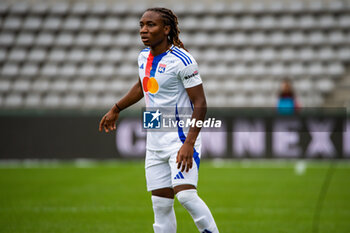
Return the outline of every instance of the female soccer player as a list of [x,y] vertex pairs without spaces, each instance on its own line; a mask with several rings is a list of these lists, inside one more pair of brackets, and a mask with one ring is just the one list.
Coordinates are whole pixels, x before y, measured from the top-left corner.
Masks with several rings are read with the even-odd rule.
[[[206,101],[196,61],[185,49],[179,38],[179,33],[177,17],[171,10],[164,8],[151,8],[146,10],[140,20],[140,34],[142,42],[148,47],[141,51],[138,58],[139,74],[140,79],[121,100],[116,103],[102,119],[99,126],[100,131],[110,132],[116,129],[115,124],[120,112],[145,97],[146,107],[172,107],[177,114],[179,108],[189,107],[192,112],[192,119],[204,120],[206,112]],[[155,233],[176,233],[176,219],[173,205],[175,195],[184,208],[190,213],[200,233],[219,232],[213,217],[208,207],[197,194],[198,173],[200,156],[200,141],[199,134],[200,128],[192,127],[186,133],[180,126],[177,132],[147,132],[146,171],[147,190],[152,192],[152,201],[154,213],[154,222],[153,227]]]

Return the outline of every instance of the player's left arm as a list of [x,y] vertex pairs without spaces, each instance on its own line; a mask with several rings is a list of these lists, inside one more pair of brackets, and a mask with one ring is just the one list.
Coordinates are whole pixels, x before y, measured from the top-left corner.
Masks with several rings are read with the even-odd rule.
[[[187,173],[192,167],[193,165],[193,160],[194,146],[199,133],[201,129],[195,126],[190,128],[185,141],[183,145],[178,152],[177,158],[178,168],[183,172],[185,169]],[[192,119],[204,121],[207,109],[206,99],[203,88],[202,84],[189,88],[185,88],[190,99],[193,104],[193,108]]]

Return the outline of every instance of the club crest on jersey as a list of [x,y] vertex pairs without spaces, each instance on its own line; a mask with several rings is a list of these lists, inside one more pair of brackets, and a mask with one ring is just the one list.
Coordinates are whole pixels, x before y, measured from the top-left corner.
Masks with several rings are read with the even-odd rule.
[[166,64],[159,64],[158,68],[158,72],[160,73],[164,73],[165,72]]

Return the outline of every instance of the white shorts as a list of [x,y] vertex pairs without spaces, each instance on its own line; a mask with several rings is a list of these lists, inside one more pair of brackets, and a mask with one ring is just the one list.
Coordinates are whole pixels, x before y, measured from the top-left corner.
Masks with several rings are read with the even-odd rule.
[[181,169],[177,169],[176,159],[179,148],[178,148],[167,151],[148,150],[146,151],[145,170],[146,174],[147,190],[150,191],[168,187],[172,188],[179,185],[186,184],[194,185],[196,188],[198,181],[198,173],[200,158],[200,153],[196,150],[193,157],[193,165],[191,169],[187,172],[185,171],[181,172]]

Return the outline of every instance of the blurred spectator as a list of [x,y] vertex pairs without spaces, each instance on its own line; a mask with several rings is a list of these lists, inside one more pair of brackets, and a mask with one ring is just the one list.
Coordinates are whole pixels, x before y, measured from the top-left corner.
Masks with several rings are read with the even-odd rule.
[[278,101],[277,106],[278,112],[283,115],[290,115],[294,113],[300,107],[298,102],[297,102],[292,84],[290,80],[286,79],[281,83],[281,84]]

